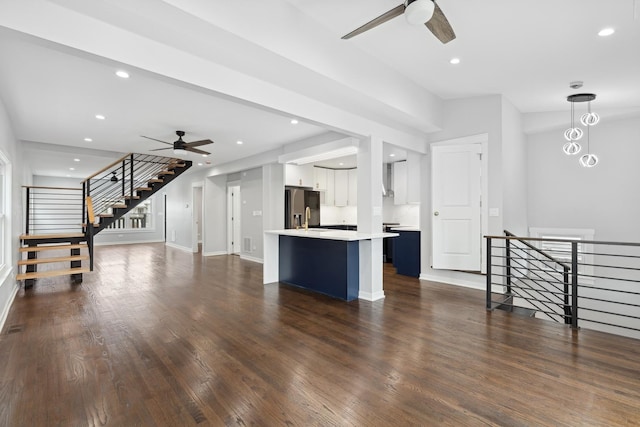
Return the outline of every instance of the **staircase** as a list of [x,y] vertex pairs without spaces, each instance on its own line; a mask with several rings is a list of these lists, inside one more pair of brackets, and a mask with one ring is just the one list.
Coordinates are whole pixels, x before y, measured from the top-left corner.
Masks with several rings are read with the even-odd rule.
[[16,280],[24,281],[25,289],[32,288],[36,279],[59,276],[70,276],[73,284],[82,283],[82,274],[93,270],[93,241],[96,234],[110,226],[191,167],[193,162],[167,157],[130,153],[84,180],[81,188],[49,187],[26,186],[26,217],[25,232],[20,237],[21,244],[20,253],[27,256],[18,262],[19,273]]

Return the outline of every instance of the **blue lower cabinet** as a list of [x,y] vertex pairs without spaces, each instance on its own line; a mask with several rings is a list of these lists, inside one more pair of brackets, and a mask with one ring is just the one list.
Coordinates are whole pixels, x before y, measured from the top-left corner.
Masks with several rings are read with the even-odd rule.
[[394,230],[400,235],[393,239],[393,264],[398,274],[414,277],[420,277],[420,231],[402,231]]
[[280,235],[279,240],[279,281],[349,301],[357,299],[359,291],[359,242],[286,236]]

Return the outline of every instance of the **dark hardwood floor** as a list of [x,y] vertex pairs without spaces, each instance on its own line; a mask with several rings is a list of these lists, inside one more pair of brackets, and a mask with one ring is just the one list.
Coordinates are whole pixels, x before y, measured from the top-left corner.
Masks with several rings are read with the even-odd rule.
[[262,266],[233,256],[200,258],[159,244],[97,247],[95,270],[77,287],[64,278],[40,279],[31,291],[20,290],[0,336],[0,426],[106,426],[273,425],[313,426],[462,425],[550,426],[583,425],[640,425],[640,341],[587,330],[574,331],[561,324],[484,310],[484,292],[397,276],[385,267],[385,300],[374,302],[356,301],[347,303],[284,285],[262,285]]

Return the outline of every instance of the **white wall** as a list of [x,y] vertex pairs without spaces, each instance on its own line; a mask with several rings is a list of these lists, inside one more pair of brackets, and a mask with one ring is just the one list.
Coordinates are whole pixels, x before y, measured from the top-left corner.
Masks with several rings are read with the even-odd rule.
[[[198,170],[198,166],[192,166],[192,168],[178,177],[161,190],[167,194],[167,204],[166,208],[167,214],[167,233],[166,244],[186,251],[192,252],[192,221],[193,217],[192,194],[192,183],[197,182],[204,181],[207,170]],[[207,224],[205,222],[204,226],[206,231]]]
[[[529,226],[534,227],[586,228],[595,229],[595,240],[628,241],[640,242],[640,200],[637,189],[640,178],[638,163],[640,156],[640,121],[637,117],[612,121],[602,121],[591,129],[591,151],[599,156],[600,162],[595,168],[587,169],[578,165],[578,157],[565,155],[562,150],[564,128],[529,136],[527,145],[528,169],[528,208]],[[585,141],[582,150],[587,150]]]
[[[263,184],[262,167],[241,172],[241,186],[240,190],[241,200],[241,235],[242,239],[241,252],[242,257],[258,261],[263,259],[263,228],[262,215],[257,213],[263,211]],[[251,248],[245,248],[245,239],[251,239]]]
[[523,125],[522,114],[506,99],[502,97],[502,172],[503,194],[503,228],[515,234],[523,236],[528,235],[527,195],[527,149],[526,138],[523,132]]
[[204,184],[204,205],[203,228],[203,256],[227,254],[227,248],[227,175],[220,175],[213,177],[206,177]]
[[11,209],[7,209],[5,221],[7,227],[5,236],[0,244],[4,245],[5,255],[5,267],[0,270],[0,329],[4,324],[10,307],[19,288],[15,278],[17,273],[16,268],[19,257],[18,249],[19,245],[19,239],[23,226],[22,184],[31,184],[25,181],[25,171],[23,167],[22,151],[14,135],[11,124],[3,103],[0,98],[0,150],[10,163],[11,195]]

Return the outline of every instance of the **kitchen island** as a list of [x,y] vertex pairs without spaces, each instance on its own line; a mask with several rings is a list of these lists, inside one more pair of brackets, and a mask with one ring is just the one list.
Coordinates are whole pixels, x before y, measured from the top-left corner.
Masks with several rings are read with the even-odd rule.
[[363,233],[355,231],[324,229],[288,229],[265,231],[264,246],[263,283],[282,282],[349,301],[358,298],[360,278],[360,243],[367,240],[381,239],[398,236],[398,233]]

